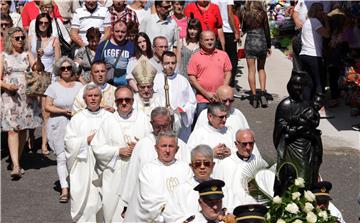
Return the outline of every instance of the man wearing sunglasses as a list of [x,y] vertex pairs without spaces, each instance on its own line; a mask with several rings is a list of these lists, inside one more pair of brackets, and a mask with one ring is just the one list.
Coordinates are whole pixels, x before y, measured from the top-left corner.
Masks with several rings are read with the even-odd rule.
[[[199,195],[198,192],[192,189],[200,183],[211,179],[211,175],[215,164],[213,160],[213,152],[211,148],[207,145],[201,144],[194,148],[191,152],[191,162],[189,165],[193,172],[193,177],[186,182],[178,186],[174,191],[171,196],[164,212],[165,222],[182,222],[186,219],[183,217],[198,213],[201,209],[201,208],[198,202]],[[226,187],[223,188],[225,196],[223,202],[224,206],[232,210],[234,206],[236,206],[238,202],[235,202],[231,191]]]
[[151,14],[146,16],[140,24],[140,32],[144,32],[148,34],[151,42],[153,42],[153,39],[158,36],[163,36],[167,38],[169,45],[169,49],[176,49],[177,43],[179,36],[177,23],[169,15],[170,11],[172,10],[172,6],[170,1],[166,1],[155,1],[155,7],[156,13]]
[[213,148],[214,158],[216,159],[216,163],[220,159],[230,156],[231,153],[236,151],[233,142],[233,135],[232,129],[225,126],[226,121],[228,116],[228,108],[224,104],[217,102],[209,103],[208,108],[208,114],[207,116],[208,120],[208,124],[201,126],[193,131],[190,136],[188,142],[188,147],[193,148],[200,144],[206,144]]
[[74,101],[72,109],[72,113],[74,114],[86,108],[86,106],[85,102],[83,98],[83,92],[87,85],[94,84],[100,87],[100,88],[102,92],[102,98],[100,106],[106,110],[110,112],[114,112],[117,107],[115,103],[115,96],[114,91],[115,93],[116,88],[110,84],[109,85],[106,81],[106,63],[102,61],[95,61],[91,66],[91,82],[83,87],[79,92],[76,97]]
[[243,172],[246,166],[251,166],[254,168],[259,168],[261,169],[266,167],[269,165],[262,158],[260,155],[253,154],[255,140],[253,131],[249,129],[241,129],[236,132],[236,138],[234,143],[237,149],[237,151],[231,154],[231,156],[226,158],[219,163],[215,166],[213,176],[214,178],[223,180],[226,184],[231,186],[231,189],[236,196],[240,199],[240,203],[237,205],[243,205],[247,204],[256,203],[255,199],[250,196],[247,192],[247,180],[244,175]]
[[66,147],[65,147],[67,166],[69,171],[71,204],[71,215],[73,222],[95,222],[98,209],[98,205],[101,201],[100,200],[99,188],[93,185],[92,181],[94,178],[95,158],[92,149],[90,145],[96,132],[100,127],[101,123],[112,114],[103,109],[100,108],[100,104],[102,96],[100,87],[94,84],[88,84],[83,90],[83,97],[86,109],[82,110],[72,117],[69,124],[67,125],[65,137],[64,139]]
[[[123,182],[124,184],[119,189],[118,194],[127,207],[135,190],[135,187],[137,183],[137,178],[133,176],[138,176],[140,171],[144,165],[156,159],[157,155],[156,150],[152,149],[156,144],[156,138],[161,131],[172,131],[172,125],[173,125],[170,112],[167,108],[163,107],[157,107],[151,111],[151,120],[150,122],[152,126],[153,132],[144,138],[139,140],[136,144],[131,156],[129,162],[125,179]],[[187,163],[190,161],[190,155],[187,146],[181,139],[177,139],[178,150],[176,153],[175,157],[177,160],[181,160]]]
[[[175,155],[178,149],[178,139],[176,133],[172,131],[161,131],[156,137],[155,151],[156,151],[158,157],[145,164],[141,169],[138,175],[132,177],[137,179],[137,183],[135,187],[134,193],[128,207],[125,217],[124,222],[160,222],[161,216],[163,214],[164,206],[166,210],[168,201],[175,188],[179,185],[187,181],[191,176],[191,171],[185,162],[175,159]],[[154,149],[152,148],[146,148],[149,149]]]

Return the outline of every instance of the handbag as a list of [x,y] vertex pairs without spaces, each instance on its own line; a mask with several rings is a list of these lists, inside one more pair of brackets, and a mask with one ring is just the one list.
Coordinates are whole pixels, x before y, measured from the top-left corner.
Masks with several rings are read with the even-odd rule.
[[[31,96],[35,96],[44,95],[45,92],[48,87],[51,83],[51,74],[48,72],[44,71],[44,67],[42,63],[41,62],[41,58],[37,56],[37,61],[34,65],[33,67],[33,71],[25,74],[25,78],[26,84],[25,94]],[[41,40],[39,39],[38,38],[36,45],[36,51],[40,48],[41,44]]]
[[62,56],[66,56],[72,59],[74,59],[74,57],[76,46],[75,44],[69,44],[64,38],[61,31],[60,27],[56,18],[54,18],[57,29],[58,37],[60,44],[61,52]]

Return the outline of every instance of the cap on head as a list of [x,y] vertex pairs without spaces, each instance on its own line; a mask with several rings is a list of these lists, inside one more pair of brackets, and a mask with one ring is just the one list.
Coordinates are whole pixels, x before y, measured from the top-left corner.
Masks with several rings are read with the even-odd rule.
[[322,181],[317,183],[316,183],[312,189],[312,192],[316,197],[317,202],[322,201],[327,201],[332,200],[332,199],[329,194],[332,187],[332,185],[330,182],[326,181]]
[[132,73],[134,77],[138,84],[142,85],[145,84],[152,84],[154,79],[157,72],[157,71],[150,62],[149,59],[143,55],[138,59],[138,63],[133,70]]
[[211,200],[222,199],[224,196],[222,189],[223,186],[224,188],[225,183],[221,180],[217,180],[213,179],[211,180],[205,181],[201,183],[194,188],[194,190],[199,192],[200,199],[201,198],[207,200]]
[[248,222],[257,223],[261,223],[265,222],[265,217],[264,217],[267,212],[267,208],[263,205],[257,204],[251,204],[247,205],[243,205],[239,206],[234,209],[233,213],[235,216],[236,223],[244,223]]

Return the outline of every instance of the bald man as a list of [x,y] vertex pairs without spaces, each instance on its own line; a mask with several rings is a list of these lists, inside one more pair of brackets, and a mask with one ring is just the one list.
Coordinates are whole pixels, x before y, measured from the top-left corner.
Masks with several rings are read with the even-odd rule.
[[195,117],[198,117],[202,110],[206,109],[208,104],[216,101],[216,90],[222,85],[229,85],[230,82],[232,66],[229,58],[226,52],[215,48],[215,44],[216,40],[215,35],[212,31],[207,30],[202,32],[200,36],[200,51],[193,54],[189,61],[188,66],[188,71],[189,81],[192,86],[196,91],[197,109],[196,107]]

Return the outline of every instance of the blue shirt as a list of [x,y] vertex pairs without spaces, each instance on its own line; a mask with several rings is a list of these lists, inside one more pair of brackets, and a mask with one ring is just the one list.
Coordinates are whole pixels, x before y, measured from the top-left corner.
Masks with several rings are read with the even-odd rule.
[[[125,77],[126,75],[126,69],[130,58],[134,56],[135,51],[135,47],[132,41],[126,41],[121,45],[115,45],[109,40],[99,43],[101,44],[97,47],[94,61],[104,60],[109,68],[114,67],[114,72],[113,79],[109,80],[112,84],[116,86],[123,85],[127,85],[127,81]],[[120,57],[117,61],[117,59],[120,55]],[[108,71],[112,69],[108,69]]]

